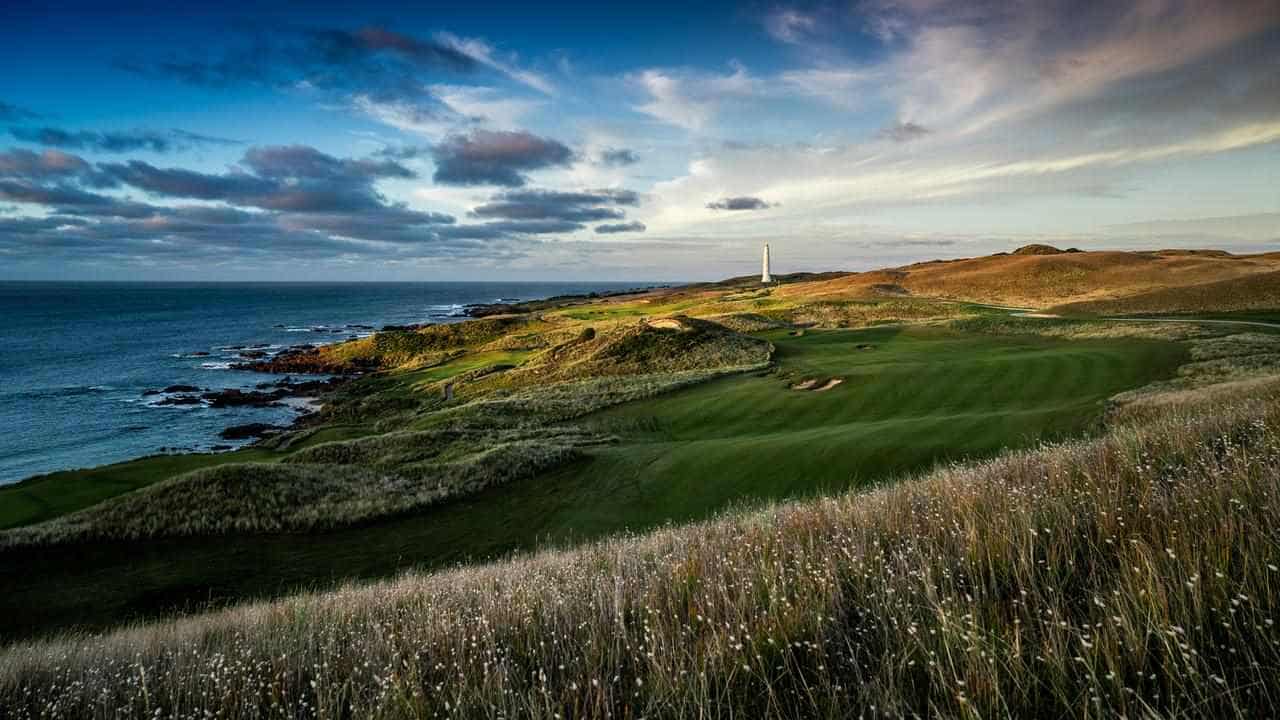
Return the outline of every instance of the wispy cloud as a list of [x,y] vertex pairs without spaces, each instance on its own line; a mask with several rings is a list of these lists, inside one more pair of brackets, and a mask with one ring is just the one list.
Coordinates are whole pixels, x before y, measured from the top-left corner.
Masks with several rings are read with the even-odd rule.
[[774,38],[784,43],[797,44],[801,42],[817,28],[817,20],[814,16],[792,8],[781,8],[771,12],[765,17],[764,24],[766,31]]
[[107,153],[122,153],[142,150],[159,153],[184,150],[203,145],[241,145],[240,141],[198,134],[175,129],[162,131],[137,129],[125,131],[100,131],[80,130],[76,131],[47,126],[43,127],[11,127],[10,134],[15,138],[22,141],[50,147],[93,151]]
[[647,95],[647,100],[633,108],[665,123],[696,132],[706,129],[723,105],[734,100],[753,96],[761,87],[758,79],[751,76],[743,65],[735,65],[731,73],[721,74],[682,72],[656,69],[646,70],[631,78],[632,82]]
[[458,37],[449,33],[441,33],[437,36],[443,44],[472,59],[479,64],[489,67],[520,83],[547,95],[556,95],[556,86],[542,74],[517,66],[513,60],[502,60],[491,45],[480,39]]

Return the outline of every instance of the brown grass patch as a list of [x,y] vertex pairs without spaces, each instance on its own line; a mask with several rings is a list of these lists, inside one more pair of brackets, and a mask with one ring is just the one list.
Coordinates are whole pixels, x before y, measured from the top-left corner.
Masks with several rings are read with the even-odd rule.
[[[1184,288],[1280,271],[1280,259],[1275,254],[1243,256],[1214,252],[1103,252],[997,255],[950,261],[935,261],[811,282],[802,282],[779,287],[774,294],[781,298],[802,299],[867,298],[886,295],[885,288],[893,287],[893,294],[907,293],[912,297],[959,300],[1002,305],[1041,308],[1088,301],[1106,301],[1173,288]],[[1125,306],[1124,312],[1150,311],[1163,312],[1182,306],[1190,310],[1235,309],[1253,297],[1248,307],[1262,307],[1280,286],[1280,281],[1273,277],[1254,281],[1227,303],[1220,303],[1208,292],[1194,294],[1190,303],[1178,293],[1151,296],[1136,306]]]

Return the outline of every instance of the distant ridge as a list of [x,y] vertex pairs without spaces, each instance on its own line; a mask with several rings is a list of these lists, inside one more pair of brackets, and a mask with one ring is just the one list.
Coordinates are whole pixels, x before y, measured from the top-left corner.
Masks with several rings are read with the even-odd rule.
[[888,295],[950,300],[1032,308],[1061,308],[1075,312],[1107,313],[1126,312],[1224,311],[1280,308],[1280,291],[1272,290],[1280,281],[1280,253],[1236,255],[1219,250],[1101,251],[1062,250],[1049,245],[1031,244],[1008,253],[954,260],[934,260],[893,268],[858,273],[801,277],[774,290],[779,296],[880,297]]
[[1074,248],[1065,251],[1049,245],[1043,244],[1029,244],[1015,250],[1010,254],[1017,255],[1056,255],[1066,253],[1082,252]]

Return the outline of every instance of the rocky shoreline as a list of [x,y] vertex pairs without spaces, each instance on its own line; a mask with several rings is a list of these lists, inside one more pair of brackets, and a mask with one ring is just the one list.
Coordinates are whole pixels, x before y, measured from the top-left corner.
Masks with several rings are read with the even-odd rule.
[[[257,384],[251,389],[230,388],[214,389],[181,383],[142,392],[154,406],[202,406],[216,409],[294,407],[301,413],[290,425],[256,422],[227,426],[217,436],[226,441],[258,440],[282,433],[314,414],[316,408],[310,407],[322,395],[379,367],[360,358],[336,360],[321,350],[333,343],[354,340],[379,332],[412,332],[438,323],[416,323],[406,325],[386,325],[380,328],[369,325],[311,326],[296,330],[329,335],[347,335],[335,340],[291,345],[282,349],[265,343],[221,346],[215,350],[235,354],[223,368],[231,370],[283,375],[282,379]],[[459,306],[444,318],[477,319],[501,315],[518,315],[566,305],[589,303],[603,298],[642,294],[665,286],[656,285],[642,288],[555,296],[537,300],[522,301],[514,298],[500,298],[492,303],[476,303]],[[194,358],[212,358],[212,352],[201,350],[183,353],[179,357]],[[233,450],[236,445],[216,444],[209,448],[214,451]],[[325,376],[297,381],[293,375]]]
[[[157,406],[178,406],[199,405],[216,409],[255,407],[280,407],[293,406],[302,413],[295,422],[312,414],[313,409],[305,409],[307,405],[317,402],[320,396],[348,382],[351,378],[346,376],[317,379],[297,380],[287,376],[277,381],[258,383],[251,391],[235,388],[213,389],[183,384],[172,385],[162,389],[148,389],[141,394],[145,397],[162,396],[152,403]],[[226,440],[262,439],[289,430],[290,426],[254,422],[229,426],[219,433],[220,438]],[[234,449],[232,445],[213,445],[211,450],[222,451]]]

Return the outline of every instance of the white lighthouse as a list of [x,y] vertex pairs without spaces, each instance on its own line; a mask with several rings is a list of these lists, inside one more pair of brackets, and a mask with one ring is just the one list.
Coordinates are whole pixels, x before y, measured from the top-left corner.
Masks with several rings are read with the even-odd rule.
[[768,284],[772,282],[772,278],[770,270],[770,264],[769,245],[766,243],[763,248],[761,283]]

